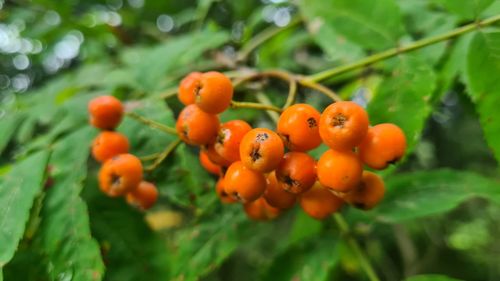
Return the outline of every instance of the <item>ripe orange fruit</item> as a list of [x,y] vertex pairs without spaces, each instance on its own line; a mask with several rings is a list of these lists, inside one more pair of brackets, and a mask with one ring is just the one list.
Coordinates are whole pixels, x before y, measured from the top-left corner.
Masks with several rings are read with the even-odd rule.
[[352,189],[360,182],[362,174],[362,164],[357,155],[351,151],[343,151],[327,150],[320,158],[317,165],[317,174],[319,182],[324,186],[335,191],[342,192],[346,192]]
[[283,159],[276,169],[276,177],[282,188],[288,192],[295,194],[303,193],[312,187],[316,180],[316,163],[314,159],[306,153],[302,152],[289,152],[284,155]]
[[277,132],[283,140],[284,143],[287,148],[293,151],[307,151],[318,147],[321,143],[319,132],[320,113],[313,107],[307,104],[296,104],[289,107],[281,114],[277,126]]
[[200,72],[191,72],[185,77],[181,81],[178,88],[178,99],[182,104],[187,105],[195,103],[195,93],[199,90],[202,73]]
[[176,129],[180,138],[189,145],[203,145],[215,142],[215,140],[219,126],[219,118],[215,115],[209,114],[203,111],[192,103],[184,108],[179,115],[176,125]]
[[374,169],[384,169],[390,164],[397,162],[404,154],[406,149],[406,139],[403,131],[399,127],[394,124],[384,123],[369,128],[367,135],[359,147],[359,155],[361,160],[370,167]]
[[206,151],[202,150],[200,150],[199,155],[199,160],[203,168],[210,173],[216,175],[220,175],[221,171],[221,170],[220,166],[212,162],[209,158]]
[[103,131],[93,140],[92,147],[92,154],[95,159],[100,162],[103,162],[119,154],[123,154],[128,152],[129,148],[129,142],[127,137],[117,132],[109,131]]
[[227,171],[224,178],[225,184],[225,189],[226,193],[244,203],[250,202],[255,200],[261,196],[264,192],[267,184],[265,176],[261,173],[257,171],[252,170],[246,167],[241,161],[237,161],[230,165]]
[[321,220],[332,214],[341,208],[343,201],[325,188],[318,182],[316,182],[311,189],[307,191],[299,196],[299,201],[300,205],[306,214],[316,219]]
[[116,98],[112,96],[101,96],[95,98],[90,101],[88,105],[88,109],[90,116],[90,121],[91,125],[97,128],[105,130],[111,130],[117,127],[121,121],[123,116],[124,110],[122,103]]
[[105,162],[102,166],[99,172],[99,182],[100,188],[103,192],[112,197],[120,196],[132,191],[137,188],[137,187],[142,180],[143,172],[141,161],[133,155],[129,154],[122,154],[115,156]]
[[272,206],[276,208],[283,209],[288,209],[294,206],[296,199],[296,195],[291,193],[284,190],[278,182],[275,175],[274,171],[267,175],[266,180],[267,178],[267,187],[265,192],[263,196],[267,203]]
[[202,110],[208,113],[215,114],[221,113],[228,108],[231,102],[233,94],[233,88],[231,80],[223,74],[215,71],[202,73],[199,86],[195,92],[195,102]]
[[248,132],[243,138],[240,145],[240,156],[241,160],[247,167],[256,171],[264,172],[269,172],[275,169],[281,161],[284,154],[284,146],[282,141],[276,133],[268,129],[262,128],[256,128]]
[[236,200],[230,196],[225,192],[225,182],[224,177],[220,177],[216,184],[216,193],[218,196],[221,202],[225,204],[228,204],[237,202],[237,200]]
[[218,154],[230,162],[230,163],[235,162],[240,160],[239,148],[242,140],[245,134],[249,132],[252,128],[248,123],[242,120],[232,120],[221,125],[219,129],[217,138],[214,147]]
[[146,210],[151,208],[156,202],[158,197],[158,190],[154,184],[146,181],[141,181],[137,188],[130,192],[126,194],[126,200],[129,204],[138,208],[142,210]]
[[331,148],[337,150],[351,150],[363,140],[368,130],[369,122],[368,115],[362,107],[351,101],[340,101],[332,104],[324,110],[321,116],[319,126],[319,132],[323,142]]
[[368,171],[364,171],[361,182],[352,190],[346,193],[341,195],[342,199],[348,203],[358,208],[366,210],[371,209],[377,205],[383,198],[385,193],[385,186],[383,181],[381,177],[374,173]]
[[244,210],[248,217],[253,220],[261,221],[270,220],[276,218],[281,212],[281,210],[270,205],[262,197],[254,201],[244,204]]

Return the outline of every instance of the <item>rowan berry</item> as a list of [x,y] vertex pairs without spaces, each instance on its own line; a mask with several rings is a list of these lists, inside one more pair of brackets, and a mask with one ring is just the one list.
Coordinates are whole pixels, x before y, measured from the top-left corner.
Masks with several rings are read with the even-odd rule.
[[203,146],[203,150],[205,151],[210,161],[214,162],[213,163],[222,167],[226,167],[226,168],[230,166],[232,162],[231,162],[227,160],[218,153],[215,148],[215,143],[211,143],[213,144],[210,144]]
[[342,192],[346,192],[355,187],[361,179],[362,173],[362,164],[357,155],[351,151],[345,151],[327,150],[320,158],[317,165],[317,174],[319,182],[326,187],[335,191]]
[[137,188],[130,192],[126,194],[126,200],[129,204],[138,208],[142,210],[146,210],[151,208],[156,202],[158,198],[158,190],[154,184],[146,181],[141,181],[137,187]]
[[217,137],[214,147],[218,154],[224,158],[231,163],[235,162],[240,160],[239,148],[242,140],[245,134],[249,132],[252,128],[248,123],[242,120],[235,120],[224,123],[220,126]]
[[306,153],[302,152],[289,152],[284,155],[283,159],[276,169],[276,177],[282,188],[288,192],[295,194],[303,193],[312,187],[316,180],[316,163],[314,159]]
[[291,193],[284,190],[278,182],[276,178],[275,171],[269,173],[266,178],[267,182],[267,187],[265,192],[263,196],[267,203],[272,206],[281,209],[288,209],[294,206],[296,199],[296,195]]
[[206,151],[204,150],[200,150],[199,155],[199,159],[200,163],[205,170],[212,174],[216,175],[220,175],[221,171],[221,170],[220,166],[212,162],[209,158]]
[[225,204],[228,204],[237,202],[237,200],[236,200],[228,194],[226,193],[225,188],[225,182],[224,177],[220,177],[216,184],[216,193],[218,196],[221,202]]
[[230,165],[226,173],[224,178],[225,182],[225,189],[226,193],[230,195],[234,198],[244,203],[250,202],[255,200],[261,196],[264,192],[267,184],[265,176],[261,173],[257,171],[252,170],[246,167],[241,161],[237,161]]
[[187,105],[195,103],[195,92],[199,90],[202,73],[200,72],[192,72],[182,79],[179,85],[178,90],[178,98],[181,103],[187,106]]
[[372,209],[374,207],[383,199],[385,192],[385,186],[383,181],[381,177],[374,173],[368,171],[364,171],[361,182],[352,190],[346,193],[341,195],[342,199],[348,203],[358,208],[366,210]]
[[362,107],[351,101],[340,101],[332,104],[324,110],[321,116],[319,126],[319,131],[321,138],[326,145],[333,149],[340,150],[351,150],[361,142],[365,136],[367,132],[369,124],[368,115]]
[[228,108],[231,102],[233,94],[233,87],[230,79],[220,72],[211,71],[202,74],[199,84],[195,90],[195,102],[202,110],[208,113],[215,114],[221,113]]
[[284,153],[284,146],[282,141],[276,133],[268,129],[262,128],[256,128],[248,132],[243,138],[240,145],[240,156],[241,160],[247,167],[259,172],[269,172],[275,169],[282,160]]
[[102,191],[112,197],[123,195],[134,190],[142,180],[143,172],[141,161],[133,155],[129,154],[119,154],[104,162],[99,172],[99,184]]
[[93,140],[92,147],[92,154],[95,159],[100,162],[103,162],[119,154],[128,153],[129,147],[129,142],[126,136],[117,132],[109,131],[103,131]]
[[276,218],[281,213],[280,209],[274,207],[267,203],[265,199],[262,197],[254,201],[244,204],[244,210],[248,217],[253,220],[261,221],[270,220]]
[[365,164],[374,169],[384,169],[390,164],[397,162],[404,154],[406,149],[406,139],[403,131],[399,127],[394,124],[388,123],[379,124],[369,128],[367,135],[359,147],[359,152],[360,158]]
[[122,104],[119,100],[112,96],[101,96],[95,98],[90,101],[88,105],[88,109],[90,116],[90,121],[91,125],[97,128],[105,130],[111,130],[117,127],[121,121],[124,113],[124,108]]
[[316,219],[321,220],[332,214],[341,208],[343,201],[332,193],[318,182],[316,182],[313,187],[304,193],[299,196],[299,203],[305,213],[312,217]]
[[277,133],[279,134],[287,148],[293,151],[307,151],[318,147],[321,143],[319,132],[320,113],[313,107],[307,104],[296,104],[287,108],[280,116],[277,126]]
[[199,107],[192,103],[184,108],[179,115],[176,125],[176,129],[180,138],[188,144],[195,145],[203,145],[215,142],[215,140],[219,126],[219,120],[217,116],[202,111]]

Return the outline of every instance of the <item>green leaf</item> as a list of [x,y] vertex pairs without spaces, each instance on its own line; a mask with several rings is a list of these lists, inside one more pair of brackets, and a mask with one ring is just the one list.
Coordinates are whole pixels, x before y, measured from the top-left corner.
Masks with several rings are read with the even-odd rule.
[[13,256],[18,244],[22,237],[30,214],[30,210],[36,196],[40,191],[43,185],[45,172],[49,155],[49,151],[41,151],[22,160],[15,164],[3,180],[0,189],[0,268],[4,266]]
[[500,161],[500,116],[498,113],[498,106],[500,103],[500,80],[497,78],[500,73],[500,48],[498,47],[500,43],[500,32],[489,32],[477,33],[473,39],[469,47],[467,57],[467,79],[468,93],[474,103],[479,114],[481,124],[483,127],[485,137],[497,160]]
[[450,277],[443,275],[434,274],[430,274],[428,275],[418,275],[409,277],[404,280],[407,281],[461,281],[461,279],[450,278]]
[[273,263],[269,268],[263,279],[264,280],[330,280],[329,275],[331,271],[338,263],[340,259],[340,254],[337,242],[331,235],[323,237],[319,236],[313,237],[307,241],[295,245],[285,251],[275,259]]
[[487,178],[475,173],[465,171],[451,170],[442,169],[444,170],[425,171],[392,175],[386,179],[386,185],[387,189],[385,198],[374,210],[366,213],[368,215],[384,222],[394,223],[443,213],[453,209],[463,202],[471,198],[480,197],[490,200],[497,204],[500,204],[500,181]]
[[378,91],[368,105],[368,112],[370,117],[370,121],[373,125],[387,122],[394,123],[402,128],[406,136],[408,147],[407,153],[412,151],[413,147],[419,139],[424,125],[424,123],[431,111],[431,106],[430,101],[436,85],[436,76],[431,67],[426,63],[416,57],[406,56],[399,56],[396,68],[392,71],[392,75],[384,80],[379,87]]
[[56,142],[50,162],[54,184],[47,193],[41,213],[43,219],[36,236],[40,246],[46,254],[49,265],[48,272],[55,281],[64,277],[74,280],[101,280],[104,272],[104,267],[101,257],[99,246],[90,233],[89,219],[85,202],[79,197],[83,186],[82,182],[87,175],[87,162],[90,144],[95,132],[93,128],[85,127]]
[[440,4],[444,7],[451,12],[456,14],[460,16],[464,19],[468,19],[469,20],[478,18],[482,11],[484,10],[494,2],[494,0],[433,0]]
[[[345,44],[342,37],[337,37],[335,33],[340,34],[348,40],[362,47],[370,49],[385,49],[396,45],[399,38],[403,33],[402,24],[402,20],[399,8],[394,0],[383,0],[379,1],[363,0],[334,0],[330,1],[314,0],[302,0],[300,4],[301,11],[305,16],[309,24],[313,24],[312,29],[314,35],[315,28],[321,28],[322,32],[315,34],[320,35],[336,36],[326,38],[337,38],[329,43],[337,49],[348,51],[351,44]],[[354,53],[359,52],[359,50],[353,49]],[[340,43],[335,41],[340,39]],[[321,27],[324,25],[329,27]]]
[[1,155],[7,145],[11,139],[14,133],[18,127],[23,118],[22,114],[11,114],[6,116],[5,117],[0,119],[0,132],[2,132],[0,135],[0,153]]

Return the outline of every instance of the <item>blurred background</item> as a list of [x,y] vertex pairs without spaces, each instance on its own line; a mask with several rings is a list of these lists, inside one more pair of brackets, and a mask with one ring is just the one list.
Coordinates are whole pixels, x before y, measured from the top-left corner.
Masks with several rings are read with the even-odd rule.
[[[183,75],[195,70],[244,71],[248,69],[283,69],[294,73],[309,74],[347,63],[388,48],[445,32],[478,19],[500,14],[500,1],[406,0],[363,1],[209,0],[189,1],[123,0],[0,0],[0,119],[3,138],[0,142],[0,169],[5,171],[12,161],[55,141],[68,142],[66,136],[87,124],[86,102],[94,96],[105,93],[143,103],[143,114],[171,125],[181,106],[174,98],[159,106],[154,99],[173,91]],[[481,126],[482,114],[498,117],[493,109],[478,108],[468,90],[466,64],[468,48],[474,34],[470,33],[454,41],[440,43],[388,61],[326,80],[325,84],[345,98],[365,105],[371,100],[375,104],[368,110],[375,121],[397,123],[403,127],[409,139],[409,154],[403,163],[383,173],[388,183],[388,197],[379,209],[366,213],[347,208],[343,212],[382,280],[402,280],[415,274],[442,274],[462,280],[500,280],[500,187],[497,161],[488,143],[498,142],[500,133],[491,131],[486,137]],[[106,280],[367,280],[355,256],[342,240],[333,221],[320,222],[308,218],[298,207],[272,222],[259,223],[248,221],[238,206],[220,206],[212,190],[215,180],[198,167],[196,150],[182,146],[176,154],[151,176],[161,188],[162,198],[158,207],[144,217],[124,204],[105,198],[95,192],[96,163],[90,163],[82,197],[87,206],[92,235],[98,242],[106,269]],[[25,241],[13,261],[4,268],[4,280],[80,280],[75,272],[46,277],[36,260],[46,258],[46,252],[31,251],[33,245]],[[142,156],[159,151],[171,140],[127,122],[120,129],[129,135],[135,151]],[[274,103],[282,104],[286,98],[287,84],[272,80],[248,85],[237,99],[252,99],[251,92],[263,88]],[[266,115],[250,110],[224,112],[222,120],[241,118],[262,126],[273,127]],[[298,100],[323,109],[330,101],[312,91],[301,89]],[[394,103],[404,107],[387,114],[387,106]],[[317,157],[326,148],[321,148],[312,154]],[[452,280],[448,279],[413,279],[418,280]]]

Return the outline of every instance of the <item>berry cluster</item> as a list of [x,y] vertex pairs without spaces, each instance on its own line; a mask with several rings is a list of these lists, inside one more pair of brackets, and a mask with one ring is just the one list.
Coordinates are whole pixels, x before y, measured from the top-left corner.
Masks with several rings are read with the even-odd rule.
[[[297,200],[305,212],[313,218],[322,219],[337,211],[345,202],[361,209],[370,209],[377,205],[383,197],[385,189],[383,180],[373,172],[363,170],[363,165],[376,169],[383,169],[403,156],[406,146],[405,136],[401,129],[393,124],[381,124],[370,127],[368,116],[365,110],[354,102],[346,101],[336,102],[330,105],[321,113],[308,104],[295,104],[283,111],[278,122],[276,132],[265,128],[253,128],[244,120],[234,120],[221,124],[217,115],[227,109],[231,103],[233,92],[232,81],[220,72],[193,72],[184,78],[179,85],[178,98],[186,106],[178,116],[176,127],[179,137],[187,144],[200,146],[200,163],[208,172],[220,176],[216,186],[216,192],[223,203],[243,202],[245,212],[251,218],[257,220],[273,219],[283,211],[294,206]],[[330,147],[317,161],[306,152],[317,147],[323,143]]]
[[113,130],[120,124],[123,117],[124,109],[122,103],[117,99],[111,96],[100,96],[90,101],[88,105],[88,109],[90,116],[90,123],[95,127],[102,130],[92,143],[92,155],[96,161],[103,163],[99,172],[99,184],[101,191],[111,197],[125,196],[128,203],[143,210],[151,208],[157,200],[158,192],[154,184],[143,180],[143,169],[141,161],[135,156],[129,153],[129,142],[126,136]]

